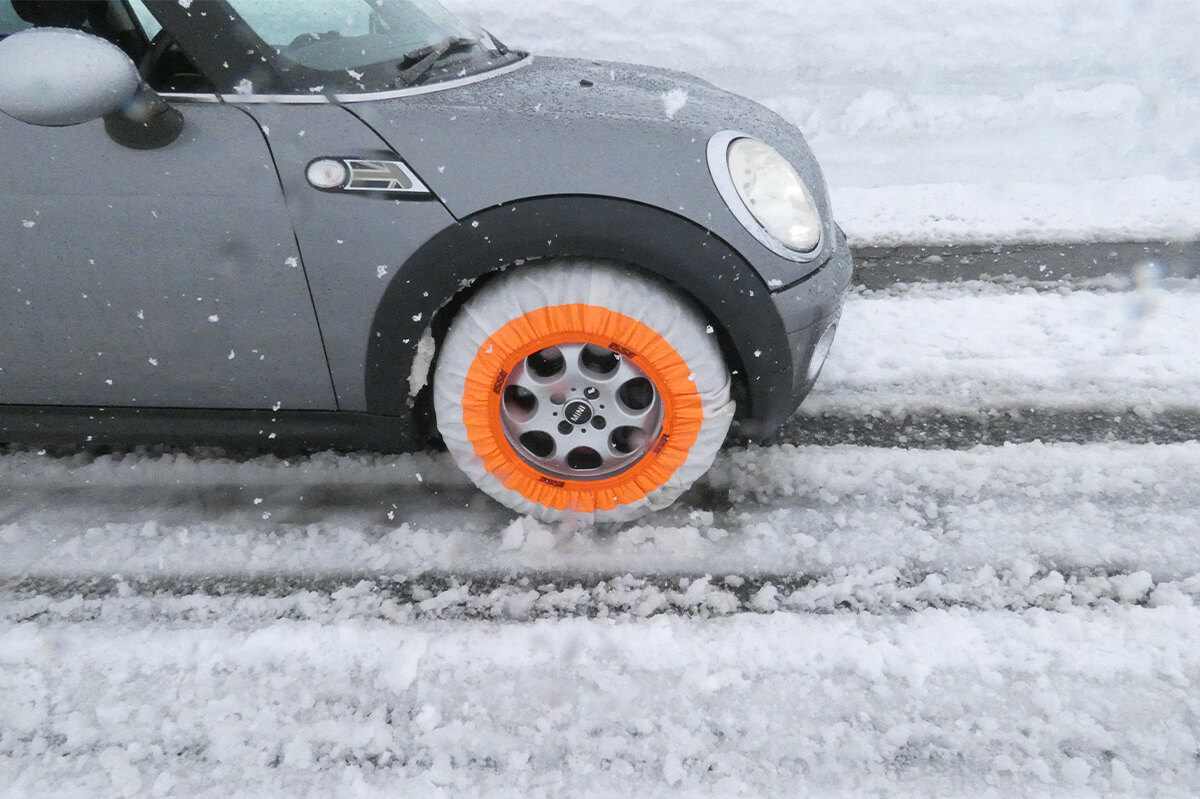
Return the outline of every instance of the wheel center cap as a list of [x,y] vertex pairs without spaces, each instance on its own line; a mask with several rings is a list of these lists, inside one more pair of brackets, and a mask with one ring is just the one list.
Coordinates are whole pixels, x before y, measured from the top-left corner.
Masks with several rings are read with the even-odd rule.
[[592,418],[594,414],[593,410],[587,402],[580,400],[574,400],[567,404],[564,409],[564,418],[572,424],[579,425],[588,423]]

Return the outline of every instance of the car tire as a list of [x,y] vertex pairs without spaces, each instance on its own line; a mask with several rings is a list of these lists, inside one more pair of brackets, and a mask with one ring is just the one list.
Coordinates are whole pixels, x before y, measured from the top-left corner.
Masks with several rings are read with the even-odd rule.
[[434,402],[438,429],[455,462],[480,489],[513,510],[549,522],[581,517],[596,522],[624,522],[669,505],[711,466],[734,416],[730,377],[712,328],[693,305],[663,283],[629,269],[596,262],[560,261],[515,268],[484,285],[456,315],[441,347],[434,377]]

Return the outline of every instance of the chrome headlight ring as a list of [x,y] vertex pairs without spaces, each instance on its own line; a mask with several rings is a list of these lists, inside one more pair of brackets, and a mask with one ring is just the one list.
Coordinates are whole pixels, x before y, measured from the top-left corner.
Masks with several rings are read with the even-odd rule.
[[710,171],[719,193],[732,213],[757,240],[773,252],[792,261],[802,262],[811,261],[819,254],[823,240],[823,222],[810,190],[793,166],[772,147],[748,135],[735,131],[723,131],[711,137],[707,149],[707,158]]

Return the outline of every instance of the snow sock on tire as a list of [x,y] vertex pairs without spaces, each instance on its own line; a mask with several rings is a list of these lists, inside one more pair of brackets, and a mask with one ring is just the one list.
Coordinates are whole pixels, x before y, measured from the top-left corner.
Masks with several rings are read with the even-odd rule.
[[613,265],[583,262],[556,262],[513,270],[483,287],[456,316],[440,351],[433,394],[438,427],[454,460],[479,488],[512,509],[548,522],[583,515],[597,522],[626,521],[670,504],[711,466],[734,416],[729,375],[714,333],[694,306],[658,281]]

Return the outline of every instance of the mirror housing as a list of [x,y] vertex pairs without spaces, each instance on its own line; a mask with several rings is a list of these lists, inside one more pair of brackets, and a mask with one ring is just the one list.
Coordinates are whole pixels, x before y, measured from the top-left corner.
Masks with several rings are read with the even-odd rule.
[[115,142],[130,149],[149,150],[164,147],[177,139],[184,128],[184,118],[181,112],[171,106],[149,86],[142,84],[131,100],[118,110],[104,116],[104,125],[107,133]]
[[56,127],[82,124],[118,112],[135,98],[142,83],[139,73],[130,59],[120,48],[102,39],[75,30],[55,28],[38,28],[15,33],[0,41],[0,111],[20,121],[35,125]]
[[135,65],[121,49],[106,40],[71,29],[39,28],[16,33],[0,41],[0,111],[20,121],[40,126],[59,127],[81,124],[103,118],[106,131],[115,142],[128,148],[146,150],[164,147],[177,139],[184,127],[183,115],[143,82]]

